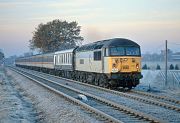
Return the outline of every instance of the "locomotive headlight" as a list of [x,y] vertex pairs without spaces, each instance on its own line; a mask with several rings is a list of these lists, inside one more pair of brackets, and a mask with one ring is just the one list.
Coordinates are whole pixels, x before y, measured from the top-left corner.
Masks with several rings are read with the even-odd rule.
[[112,68],[112,73],[117,73],[119,71],[118,68]]
[[127,61],[129,59],[125,58],[124,57],[124,61]]
[[116,69],[117,66],[114,62],[112,65],[112,73],[115,73],[119,71],[117,67]]
[[139,69],[139,64],[136,64],[136,68]]

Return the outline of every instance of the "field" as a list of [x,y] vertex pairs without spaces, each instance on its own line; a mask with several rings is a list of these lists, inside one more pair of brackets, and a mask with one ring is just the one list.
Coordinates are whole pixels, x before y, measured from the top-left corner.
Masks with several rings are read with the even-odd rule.
[[176,96],[179,100],[180,98],[180,70],[174,70],[168,71],[167,82],[167,84],[165,84],[165,71],[163,70],[142,70],[143,77],[140,81],[140,84],[134,89],[146,91],[151,91],[151,92],[159,94],[163,94],[171,96]]

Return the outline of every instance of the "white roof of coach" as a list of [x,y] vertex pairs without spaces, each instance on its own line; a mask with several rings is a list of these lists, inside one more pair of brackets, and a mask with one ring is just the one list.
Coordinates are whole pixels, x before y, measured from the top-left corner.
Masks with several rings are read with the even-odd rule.
[[66,53],[68,53],[73,52],[73,51],[75,48],[71,49],[65,50],[55,52],[55,54]]

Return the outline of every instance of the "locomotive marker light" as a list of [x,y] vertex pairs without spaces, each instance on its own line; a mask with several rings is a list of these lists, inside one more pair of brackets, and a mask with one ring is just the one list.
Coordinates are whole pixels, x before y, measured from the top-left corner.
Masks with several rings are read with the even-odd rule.
[[139,69],[139,64],[136,64],[136,68]]
[[112,68],[112,73],[117,73],[118,71],[118,69],[116,68]]
[[116,69],[116,64],[114,62],[112,65],[112,68],[113,66],[112,71],[113,73],[117,73],[119,71],[117,67]]

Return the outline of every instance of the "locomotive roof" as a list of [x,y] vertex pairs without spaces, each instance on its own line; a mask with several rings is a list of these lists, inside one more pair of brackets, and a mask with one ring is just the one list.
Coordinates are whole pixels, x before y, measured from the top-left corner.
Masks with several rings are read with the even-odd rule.
[[119,46],[126,47],[128,46],[133,47],[140,47],[137,43],[128,39],[120,38],[114,38],[112,39],[104,40],[95,42],[81,46],[82,47],[77,48],[77,51],[82,51],[93,50],[109,47],[115,47]]
[[36,57],[41,56],[43,55],[44,56],[49,56],[47,55],[51,56],[54,55],[54,52],[49,53],[37,54],[29,56],[24,56],[16,58],[17,59],[22,59],[27,58],[34,57],[38,56]]
[[55,52],[55,54],[65,53],[69,53],[73,52],[75,48],[71,49],[70,49],[59,51]]

